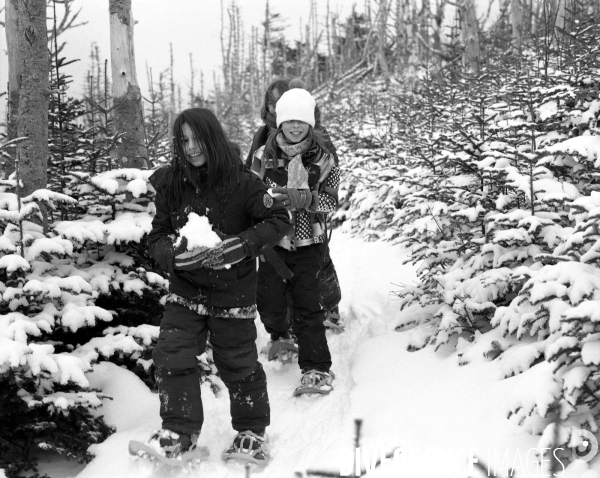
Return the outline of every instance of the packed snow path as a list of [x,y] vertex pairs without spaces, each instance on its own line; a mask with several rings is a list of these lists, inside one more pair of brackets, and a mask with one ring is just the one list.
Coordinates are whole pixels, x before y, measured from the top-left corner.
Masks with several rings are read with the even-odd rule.
[[[300,374],[297,364],[283,365],[261,359],[267,372],[272,424],[267,430],[270,440],[272,461],[262,473],[252,475],[267,478],[291,478],[310,469],[337,472],[351,465],[354,449],[355,418],[363,419],[361,443],[368,460],[382,449],[402,448],[402,460],[396,460],[368,476],[424,476],[486,476],[469,472],[466,459],[471,451],[503,473],[508,465],[518,470],[518,476],[537,476],[530,452],[538,440],[507,419],[505,401],[515,388],[514,379],[499,380],[494,363],[485,361],[459,367],[454,352],[434,353],[431,348],[413,353],[406,351],[407,334],[393,331],[402,314],[419,312],[400,312],[393,292],[416,279],[414,267],[402,264],[406,254],[401,248],[384,243],[368,243],[335,230],[331,247],[343,294],[341,311],[346,320],[346,331],[338,336],[327,332],[336,376],[333,393],[323,397],[292,397],[293,390],[299,384]],[[115,399],[106,401],[101,411],[118,431],[103,443],[93,448],[96,458],[75,476],[79,478],[157,477],[151,465],[133,459],[126,453],[129,439],[146,439],[160,426],[158,397],[130,372],[110,364],[100,364],[91,378],[92,385],[101,388]],[[202,390],[206,418],[200,443],[209,447],[212,458],[201,465],[194,476],[212,477],[242,477],[246,474],[241,466],[221,462],[220,455],[234,437],[229,418],[229,401],[224,387],[218,398],[204,386]],[[260,349],[265,346],[268,338],[258,320]]]

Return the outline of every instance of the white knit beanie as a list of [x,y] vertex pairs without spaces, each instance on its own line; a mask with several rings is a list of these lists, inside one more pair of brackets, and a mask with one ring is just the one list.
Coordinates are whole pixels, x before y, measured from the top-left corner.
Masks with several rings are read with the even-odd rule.
[[294,88],[283,93],[276,104],[276,123],[278,128],[284,121],[296,120],[303,121],[313,127],[315,126],[315,120],[314,113],[316,102],[309,92],[303,89],[298,88]]

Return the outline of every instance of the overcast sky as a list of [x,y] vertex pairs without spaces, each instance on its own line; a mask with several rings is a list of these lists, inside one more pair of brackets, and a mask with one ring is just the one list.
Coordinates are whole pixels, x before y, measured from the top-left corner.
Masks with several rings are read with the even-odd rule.
[[[155,81],[159,72],[168,68],[170,60],[170,44],[173,44],[175,76],[182,89],[187,89],[190,82],[190,52],[193,56],[195,70],[203,71],[207,88],[212,86],[213,72],[220,73],[221,61],[220,34],[221,26],[221,0],[132,0],[133,15],[136,22],[134,37],[138,82],[144,95],[148,93],[147,66],[152,69]],[[66,71],[74,77],[69,94],[76,97],[82,94],[90,64],[90,53],[92,42],[99,46],[101,59],[110,59],[110,46],[108,0],[75,0],[75,10],[81,8],[79,19],[88,23],[66,33],[60,38],[67,42],[63,55],[69,59],[81,59]],[[300,24],[308,22],[311,0],[270,0],[271,10],[282,15],[288,28],[287,38],[300,38]],[[249,37],[252,26],[260,26],[265,14],[265,0],[237,0],[245,32]],[[7,75],[6,39],[4,30],[0,28],[0,92],[6,91]],[[349,0],[329,0],[331,10],[345,16],[350,12],[353,4],[357,2],[359,11],[364,2]],[[317,13],[321,26],[324,22],[327,5],[327,0],[318,0]],[[1,123],[5,118],[5,102],[3,97],[0,101]],[[225,6],[230,4],[229,0],[223,0]],[[4,0],[0,0],[0,5],[4,5]]]
[[[169,44],[173,44],[175,77],[182,89],[182,95],[186,95],[190,82],[190,52],[193,56],[195,70],[203,71],[206,85],[205,94],[212,85],[213,72],[220,73],[221,61],[220,35],[221,27],[221,0],[132,0],[133,17],[137,22],[134,31],[134,39],[138,80],[143,96],[148,94],[147,67],[152,68],[155,82],[159,72],[168,68],[170,53]],[[108,0],[74,0],[75,10],[81,9],[79,20],[88,24],[71,30],[60,37],[67,43],[63,54],[67,59],[80,59],[68,69],[67,73],[74,77],[69,92],[71,96],[80,97],[84,91],[87,74],[90,68],[90,53],[92,42],[99,46],[101,59],[110,59],[110,46]],[[271,11],[281,14],[287,27],[286,38],[299,39],[301,30],[300,25],[306,25],[310,14],[310,0],[270,0]],[[252,25],[259,27],[264,18],[266,0],[237,0],[245,32],[249,37]],[[329,9],[345,19],[355,4],[359,11],[363,11],[364,0],[329,0]],[[6,34],[0,27],[0,92],[6,91],[7,77]],[[317,0],[317,16],[323,29],[328,0]],[[5,96],[0,101],[0,124],[5,121]],[[489,2],[498,0],[477,0],[479,10],[487,9]],[[231,0],[223,0],[223,4],[229,5]],[[194,90],[199,89],[199,79]],[[5,0],[0,0],[1,7]]]

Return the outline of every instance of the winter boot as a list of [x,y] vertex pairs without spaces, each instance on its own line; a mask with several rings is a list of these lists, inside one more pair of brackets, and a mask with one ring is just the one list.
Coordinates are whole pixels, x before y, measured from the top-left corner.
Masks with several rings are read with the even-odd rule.
[[304,372],[301,380],[301,384],[294,392],[294,396],[298,396],[304,394],[310,394],[314,393],[324,395],[328,395],[333,389],[332,382],[335,377],[332,371],[326,372],[312,369]]
[[198,438],[198,435],[190,435],[183,433],[177,433],[170,430],[163,429],[154,433],[149,440],[149,444],[155,448],[159,448],[167,458],[175,458],[186,452],[195,449]]
[[268,456],[266,448],[266,438],[264,433],[260,434],[247,430],[238,433],[229,449],[223,453],[223,460],[227,461],[231,459],[253,463],[259,465],[265,465],[268,460]]

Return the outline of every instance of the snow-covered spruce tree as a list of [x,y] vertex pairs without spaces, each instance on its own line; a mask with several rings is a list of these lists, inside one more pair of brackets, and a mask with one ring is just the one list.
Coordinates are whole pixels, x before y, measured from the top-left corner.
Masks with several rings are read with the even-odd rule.
[[154,90],[153,86],[150,82],[150,93],[149,98],[142,97],[148,104],[147,109],[147,113],[144,119],[144,125],[146,133],[146,137],[149,138],[147,146],[149,161],[153,167],[158,167],[166,165],[170,162],[171,154],[170,148],[171,140],[166,119],[161,116],[159,109],[158,95]]
[[34,464],[30,455],[35,448],[45,448],[82,461],[89,459],[88,446],[104,439],[111,431],[94,411],[104,396],[98,391],[90,390],[85,374],[99,360],[108,360],[125,365],[151,384],[152,366],[150,352],[158,334],[158,327],[152,324],[161,308],[160,301],[166,290],[166,280],[152,270],[141,242],[150,229],[154,191],[146,180],[153,171],[117,170],[94,176],[72,172],[70,188],[77,193],[80,205],[88,210],[87,214],[75,220],[52,223],[47,234],[37,224],[39,212],[37,202],[43,202],[48,210],[75,203],[71,197],[46,190],[39,190],[19,202],[19,196],[11,191],[17,183],[5,181],[0,204],[0,217],[3,233],[0,242],[0,384],[4,393],[0,398],[0,428],[13,430],[10,436],[3,434],[0,443],[7,464],[2,466],[13,471]]
[[[62,68],[77,60],[68,61],[55,52],[51,55],[50,84],[52,93],[49,104],[49,136],[48,140],[50,157],[48,163],[48,188],[55,191],[59,191],[65,194],[69,194],[65,181],[66,171],[80,170],[85,160],[82,149],[86,147],[88,143],[87,138],[88,134],[78,125],[77,120],[85,113],[83,101],[67,96],[68,86],[71,82],[69,76],[64,74]],[[65,213],[64,207],[62,213],[63,217]]]
[[[45,237],[41,226],[36,225],[41,219],[38,203],[42,202],[49,209],[74,201],[67,196],[46,190],[38,190],[23,199],[17,193],[1,192],[0,222],[3,232],[0,241],[0,374],[0,467],[6,470],[9,476],[17,476],[23,471],[35,469],[34,450],[38,448],[53,450],[67,457],[86,462],[90,457],[88,446],[106,438],[112,431],[94,411],[101,403],[102,394],[90,388],[84,373],[91,367],[80,358],[65,351],[61,344],[52,339],[52,332],[56,329],[87,321],[110,320],[113,315],[88,303],[93,289],[80,275],[67,273],[69,266],[62,264],[73,252],[72,243],[58,236]],[[16,186],[14,181],[3,181],[3,188]]]
[[[543,433],[540,446],[576,446],[582,437],[574,431],[583,426],[597,432],[600,407],[597,396],[599,387],[600,365],[598,350],[597,308],[599,303],[598,222],[598,175],[600,171],[600,130],[597,125],[600,108],[600,77],[597,60],[599,31],[597,6],[585,1],[574,1],[569,4],[564,46],[562,70],[550,70],[562,81],[561,90],[570,92],[566,101],[555,100],[545,105],[545,109],[560,119],[560,127],[553,131],[552,138],[542,149],[544,155],[540,162],[560,181],[562,191],[554,187],[554,202],[559,218],[554,218],[556,230],[551,232],[555,245],[550,253],[537,255],[535,265],[523,276],[526,281],[518,297],[507,307],[498,308],[493,322],[506,338],[499,340],[506,375],[522,372],[524,379],[543,384],[544,394],[528,388],[512,405],[510,411],[535,432]],[[564,193],[576,189],[569,199],[563,199]],[[513,337],[520,342],[510,347]]]
[[[489,322],[484,318],[491,298],[475,303],[468,292],[455,286],[469,280],[487,267],[486,260],[477,260],[487,240],[486,214],[494,207],[495,178],[493,172],[482,167],[482,158],[496,141],[497,132],[493,124],[496,114],[491,107],[496,99],[489,93],[497,89],[496,76],[484,71],[476,77],[454,80],[452,75],[440,84],[438,74],[435,88],[424,82],[422,90],[422,105],[420,109],[429,125],[429,134],[419,134],[419,140],[409,140],[410,147],[416,148],[421,157],[413,156],[410,163],[415,165],[401,180],[412,185],[414,189],[405,196],[402,212],[398,216],[403,232],[402,240],[411,250],[410,261],[419,265],[421,285],[405,287],[400,295],[404,307],[417,303],[428,308],[430,315],[400,324],[399,329],[420,324],[419,333],[413,335],[412,348],[419,348],[428,344],[443,345],[455,334],[474,334],[481,329],[489,328]],[[435,140],[428,149],[420,148],[417,143],[429,137]]]
[[[576,445],[571,430],[584,424],[596,431],[598,366],[594,307],[597,293],[598,211],[598,126],[599,106],[597,1],[575,0],[566,2],[567,22],[557,43],[543,37],[533,47],[524,43],[522,55],[502,50],[500,42],[488,57],[480,81],[462,81],[462,73],[453,76],[436,73],[436,89],[428,93],[427,77],[411,95],[396,94],[396,124],[391,137],[400,143],[404,154],[396,159],[406,169],[385,188],[378,182],[380,155],[355,149],[360,131],[352,127],[360,116],[359,97],[346,90],[342,96],[343,122],[331,130],[341,133],[348,176],[338,215],[348,230],[370,236],[414,243],[412,259],[421,266],[422,285],[402,289],[403,305],[426,306],[427,317],[413,322],[413,348],[446,343],[457,346],[460,363],[497,358],[504,376],[523,382],[523,392],[511,406],[511,414],[533,433],[543,433],[541,446]],[[386,217],[388,224],[368,220],[383,216],[387,191],[401,191],[394,200],[402,209]],[[385,118],[384,111],[378,110],[379,119]],[[387,152],[385,143],[376,145]],[[551,438],[558,429],[558,441]]]
[[[72,173],[69,186],[79,198],[79,207],[87,208],[87,214],[76,220],[56,222],[53,227],[55,233],[72,242],[77,253],[74,257],[79,273],[86,276],[94,286],[94,304],[113,313],[114,317],[110,324],[96,323],[69,334],[61,340],[76,347],[74,353],[92,363],[103,359],[126,366],[151,387],[155,387],[151,352],[158,336],[158,328],[168,284],[162,272],[156,269],[147,252],[146,234],[150,231],[154,208],[153,199],[155,192],[148,180],[154,170],[122,169],[92,175],[85,173]],[[206,355],[199,364],[203,372],[202,377],[216,393],[219,388],[212,378],[216,372],[209,347]]]
[[384,236],[386,240],[394,240],[401,232],[395,228],[395,217],[400,207],[400,189],[402,185],[395,180],[406,172],[404,161],[404,145],[395,132],[395,123],[392,117],[398,103],[395,99],[396,89],[387,89],[385,82],[371,82],[371,88],[362,87],[345,91],[335,104],[327,104],[327,128],[335,134],[334,141],[338,149],[344,180],[340,186],[339,207],[332,219],[334,225],[344,224],[348,230],[370,239],[378,239]]
[[100,63],[100,53],[98,47],[94,45],[91,56],[91,69],[88,73],[88,85],[85,98],[87,106],[83,124],[83,134],[79,139],[81,146],[78,153],[84,156],[83,162],[85,166],[82,170],[92,174],[113,169],[115,167],[110,153],[121,139],[122,134],[114,131],[114,120],[112,114],[112,96],[110,92],[111,87],[108,75],[107,59],[102,67]]
[[[76,220],[54,223],[54,231],[73,243],[76,251],[76,264],[80,271],[89,272],[96,280],[97,294],[93,304],[111,311],[115,316],[108,329],[100,322],[94,327],[87,327],[66,340],[73,344],[85,344],[77,350],[93,360],[107,360],[127,366],[153,389],[154,383],[151,352],[158,335],[158,328],[168,284],[162,271],[157,269],[148,254],[146,235],[150,231],[154,208],[153,199],[155,191],[148,181],[154,170],[122,169],[92,175],[85,173],[72,173],[69,186],[78,198],[78,206],[86,208],[87,214]],[[203,368],[213,390],[218,388],[208,375],[215,375],[209,352]],[[117,345],[126,337],[131,337],[139,347],[121,347]]]
[[[431,304],[432,315],[423,321],[426,326],[415,332],[412,347],[418,348],[428,344],[439,346],[447,342],[451,335],[463,335],[469,342],[480,332],[490,328],[489,321],[496,307],[510,301],[523,285],[523,278],[513,277],[512,270],[521,266],[529,266],[537,254],[550,252],[555,244],[556,225],[567,213],[557,213],[563,203],[578,196],[577,189],[561,182],[540,162],[546,154],[539,147],[555,141],[556,125],[562,112],[553,113],[552,105],[557,102],[564,105],[573,95],[568,88],[561,88],[537,76],[539,68],[531,55],[518,64],[504,61],[491,64],[480,77],[458,85],[457,101],[450,111],[461,111],[460,116],[452,114],[446,126],[450,133],[440,132],[445,141],[439,144],[447,150],[439,161],[439,168],[447,168],[449,179],[430,183],[420,180],[426,190],[411,195],[410,204],[431,206],[429,197],[446,204],[450,212],[442,208],[435,226],[445,234],[439,238],[414,236],[413,261],[422,261],[422,286],[404,289],[401,294],[405,306],[417,300],[423,305]],[[416,211],[403,228],[405,232],[414,231],[418,221],[424,221]],[[446,259],[443,269],[426,269],[438,256]],[[430,256],[423,254],[427,247],[431,252]]]

